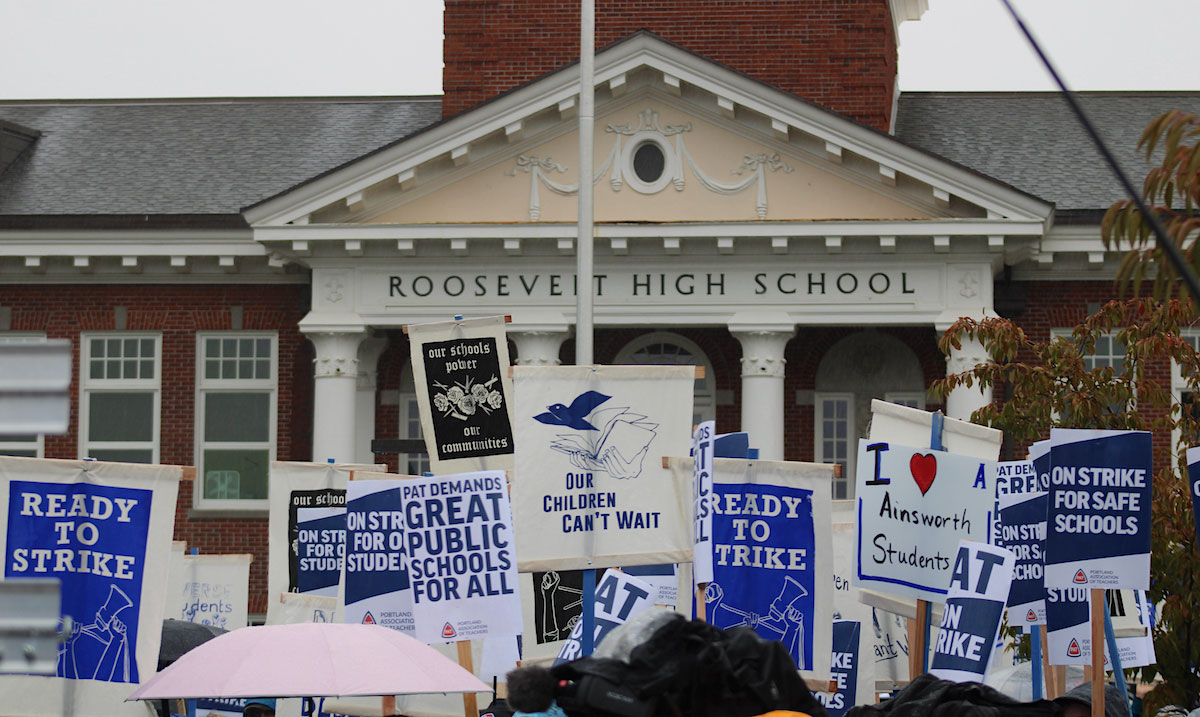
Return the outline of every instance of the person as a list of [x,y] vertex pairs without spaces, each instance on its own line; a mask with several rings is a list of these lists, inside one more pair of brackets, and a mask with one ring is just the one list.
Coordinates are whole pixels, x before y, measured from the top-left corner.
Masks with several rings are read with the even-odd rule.
[[[1062,707],[1062,717],[1090,717],[1092,702],[1092,682],[1084,682],[1053,701]],[[1130,717],[1129,702],[1115,685],[1107,684],[1105,690],[1105,717]]]
[[276,700],[273,698],[254,698],[247,701],[243,709],[243,717],[275,717]]

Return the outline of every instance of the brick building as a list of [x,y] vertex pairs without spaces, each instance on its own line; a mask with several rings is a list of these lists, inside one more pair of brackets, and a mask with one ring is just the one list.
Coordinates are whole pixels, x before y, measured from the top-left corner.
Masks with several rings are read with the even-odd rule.
[[[176,537],[207,552],[253,552],[251,613],[266,610],[266,467],[269,460],[372,461],[371,438],[417,438],[416,406],[402,325],[464,315],[511,314],[510,336],[518,363],[547,364],[573,361],[577,75],[575,3],[447,0],[445,96],[386,98],[0,102],[0,342],[69,338],[76,348],[71,430],[64,436],[7,436],[0,443],[4,453],[197,465],[199,478],[179,494]],[[1116,258],[1099,243],[1099,217],[1120,192],[1058,97],[1035,93],[896,94],[896,29],[925,11],[922,0],[647,2],[598,2],[596,77],[596,361],[700,363],[708,369],[696,387],[695,413],[725,431],[748,430],[763,456],[852,464],[873,396],[926,407],[930,382],[973,364],[982,352],[969,345],[947,361],[935,348],[938,334],[961,315],[1013,315],[1036,339],[1072,325],[1111,294]],[[1173,107],[1200,112],[1200,95],[1189,93],[1088,93],[1082,101],[1127,167],[1139,167],[1135,140],[1149,119]],[[964,417],[986,397],[963,390],[947,399],[946,412]],[[420,471],[420,454],[382,455],[392,470]],[[1119,360],[1120,346],[1105,346],[1095,360]],[[850,496],[852,479],[834,485],[835,497]]]

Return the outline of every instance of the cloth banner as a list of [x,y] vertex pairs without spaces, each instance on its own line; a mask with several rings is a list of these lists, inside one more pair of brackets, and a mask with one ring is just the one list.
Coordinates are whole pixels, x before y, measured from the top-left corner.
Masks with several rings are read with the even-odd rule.
[[[594,645],[598,647],[603,639],[616,627],[623,624],[635,615],[654,606],[653,600],[656,589],[648,583],[626,573],[609,568],[597,581],[593,597],[595,608]],[[583,620],[577,620],[574,625],[569,637],[554,661],[555,666],[583,657]]]
[[995,506],[994,474],[987,469],[988,461],[969,456],[883,442],[860,440],[856,471],[857,533],[854,584],[859,587],[937,602],[944,601],[959,539],[987,543],[993,531],[992,516]]
[[512,470],[514,449],[513,432],[512,384],[508,373],[510,365],[504,315],[443,322],[409,325],[410,355],[423,433],[428,451],[432,472],[439,475],[491,469]]
[[318,623],[341,622],[341,606],[338,598],[292,593],[280,593],[277,600],[269,600],[265,624],[269,625],[292,624],[314,622]]
[[863,663],[870,664],[869,652],[871,643],[866,626],[857,621],[835,620],[833,624],[833,651],[831,665],[831,678],[838,684],[836,693],[813,692],[830,717],[841,717],[853,707],[860,704],[874,704],[875,683],[872,670],[862,670]]
[[[829,680],[832,638],[833,564],[831,530],[833,464],[715,459],[713,503],[714,579],[705,592],[707,621],[718,627],[751,626],[762,638],[782,641],[805,677],[819,681]],[[692,460],[671,458],[670,465],[681,476],[691,476]]]
[[1198,543],[1200,543],[1200,448],[1188,448],[1186,454],[1188,469],[1189,483],[1193,507],[1196,530]]
[[[835,632],[839,621],[849,621],[861,624],[860,632],[865,646],[859,653],[859,661],[855,663],[859,680],[870,687],[859,694],[870,696],[876,688],[876,680],[907,682],[907,624],[904,618],[872,607],[861,602],[859,588],[853,587],[855,524],[850,522],[836,522],[831,525],[833,566],[832,572],[834,597],[832,607]],[[852,516],[852,510],[844,514],[835,508],[834,519]],[[852,503],[851,501],[835,501],[835,503]],[[835,635],[835,649],[838,642]]]
[[1047,587],[1063,588],[1148,589],[1151,545],[1152,461],[1151,434],[1143,431],[1056,429],[1051,430],[1049,507],[1045,554],[1045,583]]
[[1016,558],[1011,587],[1007,600],[1009,624],[1013,626],[1045,625],[1045,589],[1043,560],[1048,500],[1048,492],[1036,491],[1027,493],[1008,493],[1000,496],[1001,534],[996,544],[1013,552]]
[[947,597],[929,671],[938,678],[960,682],[983,682],[990,664],[1004,612],[1016,559],[1015,554],[1004,548],[966,540],[960,542],[951,576]]
[[715,430],[715,421],[706,421],[699,424],[692,437],[693,477],[693,514],[694,518],[693,535],[694,549],[693,554],[693,579],[695,587],[699,587],[712,581],[713,575],[712,514],[711,510],[712,490],[712,465],[716,435]]
[[62,582],[62,615],[72,621],[71,634],[60,648],[56,677],[9,675],[0,677],[4,713],[27,715],[146,715],[146,705],[123,702],[137,684],[155,673],[165,609],[180,468],[171,466],[0,457],[0,514],[6,522],[0,537],[5,579],[56,578]]
[[[563,570],[525,573],[519,575],[523,620],[522,659],[525,664],[552,661],[560,653],[582,615],[583,570]],[[654,605],[672,608],[686,616],[690,616],[691,601],[685,598],[691,594],[692,580],[689,572],[681,566],[666,565],[631,566],[623,569],[626,573],[651,585],[657,594],[651,597]],[[601,578],[604,570],[597,570],[597,581]],[[685,599],[678,601],[681,594]]]
[[336,597],[344,547],[344,519],[346,486],[351,471],[382,471],[386,467],[373,465],[290,462],[271,462],[269,474],[268,578],[267,595],[273,596],[286,592]]
[[248,608],[249,574],[253,556],[249,554],[226,554],[222,555],[182,555],[182,571],[183,583],[180,589],[180,612],[166,615],[173,618],[231,630],[248,625]]
[[417,638],[428,643],[521,634],[522,628],[513,534],[513,522],[504,471],[487,471],[414,479],[402,482],[404,544]]
[[514,367],[516,458],[516,473],[512,483],[513,513],[519,528],[516,538],[520,572],[580,569],[589,563],[598,568],[691,561],[693,553],[692,533],[691,474],[675,478],[661,465],[662,456],[686,456],[690,441],[695,368],[691,366],[590,366],[524,367]]
[[400,479],[388,474],[356,472],[355,477],[347,486],[347,527],[343,582],[344,622],[356,624],[378,624],[416,637],[416,628],[412,611],[412,595],[404,551],[403,503],[399,487],[412,478]]

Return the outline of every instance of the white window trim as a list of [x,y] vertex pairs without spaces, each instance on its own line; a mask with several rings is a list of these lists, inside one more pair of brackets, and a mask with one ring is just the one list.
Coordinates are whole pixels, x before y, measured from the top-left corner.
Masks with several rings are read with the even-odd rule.
[[[35,457],[44,458],[44,447],[45,443],[43,434],[37,434],[35,440],[29,441],[6,440],[5,436],[0,436],[0,452],[9,451],[35,451]],[[27,343],[36,343],[45,342],[47,338],[45,332],[27,331],[0,331],[0,344]]]
[[[834,481],[845,481],[847,485],[846,499],[854,499],[855,474],[858,445],[855,429],[856,424],[855,409],[856,394],[849,392],[814,392],[814,411],[813,434],[815,463],[836,463],[834,457],[825,455],[822,434],[823,411],[822,406],[824,400],[844,399],[847,403],[847,453],[845,470],[841,479],[834,479]],[[831,485],[831,496],[833,490]]]
[[[269,462],[277,460],[278,388],[278,333],[273,331],[205,331],[196,333],[194,423],[194,461],[197,473],[193,494],[193,505],[197,510],[247,512],[268,510],[270,499],[204,499],[204,477],[203,452],[206,447],[216,449],[260,449],[263,442],[205,442],[203,437],[206,395],[210,393],[265,392],[269,394],[269,428],[267,445]],[[270,379],[204,379],[204,345],[206,340],[214,338],[255,339],[266,338],[271,341]]]
[[[1185,391],[1192,391],[1182,374],[1178,363],[1172,358],[1170,362],[1170,384],[1172,400],[1182,406],[1182,396]],[[1180,328],[1181,338],[1193,340],[1193,345],[1200,344],[1200,328]],[[1172,429],[1171,442],[1173,456],[1180,450],[1181,434],[1177,427]],[[1200,393],[1200,389],[1196,389],[1196,393]]]
[[[152,391],[152,420],[151,465],[160,463],[161,385],[163,361],[162,352],[162,334],[155,332],[102,331],[80,333],[79,404],[78,457],[82,459],[88,457],[89,449],[109,450],[124,449],[146,449],[145,442],[132,442],[88,441],[90,398],[93,393]],[[155,343],[154,379],[90,379],[91,342],[96,339],[153,339]]]
[[[423,438],[420,425],[417,436],[408,435],[406,429],[409,420],[408,415],[412,407],[419,407],[418,398],[414,390],[409,390],[412,386],[404,385],[399,394],[399,405],[398,438],[409,440],[418,440]],[[402,474],[409,474],[408,465],[410,460],[423,460],[428,465],[430,461],[428,454],[420,453],[398,453],[398,459],[397,470]]]

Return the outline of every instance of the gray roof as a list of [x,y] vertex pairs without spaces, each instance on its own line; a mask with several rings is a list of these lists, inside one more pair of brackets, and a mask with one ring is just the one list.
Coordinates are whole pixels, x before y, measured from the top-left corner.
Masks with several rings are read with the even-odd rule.
[[320,99],[75,101],[0,101],[0,119],[40,131],[43,135],[0,175],[0,215],[238,215],[241,209],[350,161],[440,120],[440,97]]
[[[1058,211],[1101,210],[1124,196],[1119,184],[1059,93],[1005,92],[1001,93],[902,93],[898,106],[895,136],[903,142],[939,155],[1056,204]],[[1078,94],[1080,104],[1139,191],[1148,165],[1136,146],[1141,133],[1153,118],[1174,108],[1200,115],[1200,92],[1086,92]]]

